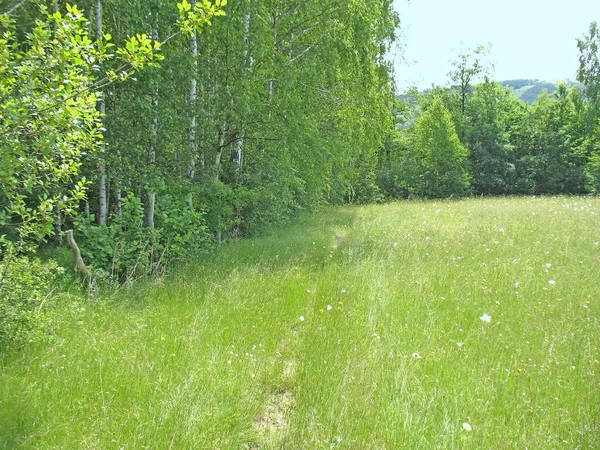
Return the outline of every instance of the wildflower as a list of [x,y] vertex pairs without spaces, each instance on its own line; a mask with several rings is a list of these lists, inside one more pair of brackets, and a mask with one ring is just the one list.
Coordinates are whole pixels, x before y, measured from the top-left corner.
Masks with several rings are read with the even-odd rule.
[[484,314],[479,318],[483,321],[489,323],[491,322],[491,316],[487,315],[489,314]]
[[346,289],[341,289],[341,293],[346,293]]
[[300,316],[299,319],[300,321],[304,321],[305,320],[304,316]]
[[457,340],[456,344],[459,349],[462,348],[463,344],[462,342],[458,342]]
[[551,285],[555,285],[556,283],[556,281],[554,280],[549,280],[549,284]]
[[398,245],[398,243],[396,242],[394,242],[393,247],[397,247]]
[[472,431],[472,428],[469,423],[464,423],[463,422],[462,427],[465,431],[470,432]]
[[332,305],[328,304],[327,306],[327,310],[329,311],[333,309]]
[[499,231],[500,232],[504,232],[505,231],[504,228],[500,228]]
[[550,268],[552,265],[553,264],[547,263],[546,266],[548,268]]

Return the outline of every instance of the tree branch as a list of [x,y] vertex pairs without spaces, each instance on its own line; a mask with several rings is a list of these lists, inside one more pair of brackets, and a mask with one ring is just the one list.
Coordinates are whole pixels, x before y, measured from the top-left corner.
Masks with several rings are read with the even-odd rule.
[[11,14],[17,9],[24,5],[28,0],[21,0],[6,12],[1,14],[9,16]]

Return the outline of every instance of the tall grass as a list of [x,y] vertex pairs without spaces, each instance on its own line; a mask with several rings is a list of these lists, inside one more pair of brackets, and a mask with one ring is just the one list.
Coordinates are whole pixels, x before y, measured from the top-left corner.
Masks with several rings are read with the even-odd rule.
[[308,449],[417,449],[428,448],[455,449],[600,449],[600,322],[600,199],[592,198],[473,199],[459,202],[406,202],[387,205],[332,209],[261,238],[225,245],[221,252],[163,280],[130,289],[104,301],[72,303],[65,311],[56,343],[1,356],[0,362],[0,446],[5,448]]

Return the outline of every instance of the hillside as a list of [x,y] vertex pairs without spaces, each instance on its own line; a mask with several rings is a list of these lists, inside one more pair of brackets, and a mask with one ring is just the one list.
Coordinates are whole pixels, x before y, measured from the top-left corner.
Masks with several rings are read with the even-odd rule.
[[[556,89],[559,82],[550,82],[533,79],[515,79],[511,80],[499,81],[504,86],[513,88],[515,95],[522,100],[531,105],[532,105],[545,88],[551,95]],[[566,81],[568,87],[577,86],[582,86],[580,83],[567,80]],[[409,99],[409,95],[405,94],[400,94],[398,98],[405,101]],[[421,93],[426,94],[430,92],[430,89],[424,89]]]
[[[556,89],[557,83],[548,82],[544,81],[527,79],[515,79],[513,80],[509,80],[501,81],[502,85],[513,88],[515,94],[522,100],[531,105],[538,97],[545,88],[549,93],[553,93]],[[575,85],[579,85],[579,83],[566,80],[566,84],[570,87]]]

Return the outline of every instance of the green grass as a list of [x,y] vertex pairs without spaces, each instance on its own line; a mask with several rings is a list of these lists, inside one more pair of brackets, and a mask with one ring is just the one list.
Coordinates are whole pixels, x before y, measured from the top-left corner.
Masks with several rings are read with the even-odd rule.
[[[74,303],[64,311],[56,343],[5,355],[0,358],[0,446],[5,448],[188,449],[401,449],[600,449],[600,244],[600,200],[596,198],[474,199],[457,202],[407,202],[388,205],[331,209],[262,238],[227,244],[218,254],[158,282],[139,285],[98,303]],[[480,320],[484,314],[491,316],[491,323]]]

